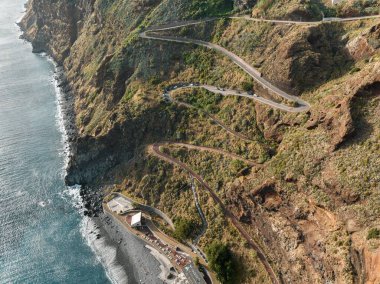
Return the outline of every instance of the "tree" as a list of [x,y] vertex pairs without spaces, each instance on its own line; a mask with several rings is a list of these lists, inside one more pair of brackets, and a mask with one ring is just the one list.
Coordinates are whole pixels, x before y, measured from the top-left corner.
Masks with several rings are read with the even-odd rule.
[[200,264],[200,262],[199,257],[196,257],[194,261],[194,263],[198,268]]
[[198,17],[215,16],[223,14],[230,12],[233,8],[234,1],[232,0],[191,0],[191,5],[190,9],[191,11],[192,17]]
[[178,218],[175,222],[175,228],[174,235],[177,239],[184,240],[189,239],[192,234],[192,233],[194,230],[194,223],[190,220],[183,218]]
[[236,265],[233,259],[232,253],[231,252],[227,245],[222,243],[218,241],[214,241],[211,245],[206,248],[206,252],[211,268],[216,272],[218,280],[222,283],[233,283],[236,269]]
[[242,87],[244,91],[248,92],[253,90],[253,83],[245,81],[242,83]]

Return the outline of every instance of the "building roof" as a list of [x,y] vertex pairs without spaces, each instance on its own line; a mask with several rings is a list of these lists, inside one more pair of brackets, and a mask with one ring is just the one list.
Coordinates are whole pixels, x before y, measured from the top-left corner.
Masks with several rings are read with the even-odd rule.
[[108,204],[109,208],[114,212],[124,212],[133,208],[131,204],[125,199],[121,197],[117,197],[108,202]]
[[142,216],[142,212],[140,212],[132,216],[131,222],[131,226],[133,226],[137,224],[141,223]]

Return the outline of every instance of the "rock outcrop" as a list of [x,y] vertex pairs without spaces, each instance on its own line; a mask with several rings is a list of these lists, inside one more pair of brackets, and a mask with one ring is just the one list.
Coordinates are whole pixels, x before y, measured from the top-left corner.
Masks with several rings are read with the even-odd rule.
[[[79,184],[86,185],[88,214],[96,214],[100,195],[91,195],[91,189],[117,183],[121,188],[160,205],[171,214],[197,215],[192,211],[192,194],[184,189],[183,173],[151,157],[146,151],[146,146],[156,142],[171,140],[217,147],[259,161],[260,166],[244,168],[234,160],[232,171],[225,160],[226,173],[213,174],[203,165],[215,165],[211,160],[195,163],[194,170],[203,174],[214,185],[223,200],[260,244],[284,283],[378,283],[379,240],[366,238],[369,227],[379,226],[379,155],[380,25],[368,22],[361,24],[328,23],[315,26],[293,26],[245,21],[239,25],[234,21],[221,21],[199,27],[193,34],[222,44],[259,68],[265,78],[282,88],[310,102],[312,108],[306,113],[285,113],[251,101],[205,98],[196,102],[198,106],[212,112],[227,124],[234,123],[234,131],[247,132],[252,138],[252,144],[225,134],[204,113],[165,102],[161,95],[165,87],[182,82],[197,82],[241,88],[242,83],[252,89],[248,78],[223,57],[204,49],[180,44],[139,39],[138,34],[147,27],[189,18],[189,1],[181,0],[158,1],[30,0],[26,15],[20,23],[24,38],[32,42],[34,52],[47,52],[62,66],[67,80],[63,85],[74,100],[73,110],[77,132],[72,141],[73,154],[70,161],[66,181],[68,185]],[[273,5],[255,10],[260,16],[271,15],[274,8],[291,20],[316,16],[308,1],[273,1]],[[207,218],[218,221],[215,205],[203,195],[202,205],[209,206],[205,213]],[[234,5],[241,10],[250,9],[257,1],[237,0]],[[253,86],[258,95],[280,101],[270,93]],[[245,282],[257,283],[256,272],[250,272]],[[224,239],[235,238],[237,252],[241,241],[232,233]],[[222,222],[217,230],[219,234],[228,224]],[[226,183],[235,170],[238,174]]]

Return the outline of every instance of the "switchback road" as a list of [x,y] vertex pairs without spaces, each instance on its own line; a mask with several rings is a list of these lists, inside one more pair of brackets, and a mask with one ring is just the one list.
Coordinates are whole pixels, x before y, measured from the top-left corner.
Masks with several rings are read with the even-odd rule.
[[227,209],[223,203],[217,195],[212,189],[203,179],[203,178],[196,173],[189,167],[185,164],[178,160],[165,153],[160,150],[160,144],[152,144],[151,147],[151,151],[154,155],[163,160],[176,166],[177,166],[186,171],[198,181],[209,193],[213,199],[215,203],[219,204],[225,216],[230,219],[235,228],[238,230],[241,235],[247,242],[256,252],[258,257],[263,264],[265,268],[273,283],[278,284],[280,283],[275,273],[261,248],[253,239],[243,227],[240,223],[238,219],[231,211]]
[[[214,43],[182,37],[169,36],[156,34],[157,32],[195,25],[216,20],[216,18],[194,21],[190,21],[179,23],[174,23],[159,27],[152,27],[139,34],[141,38],[198,45],[215,50],[226,56],[243,70],[265,89],[295,104],[295,106],[291,106],[258,96],[233,90],[226,90],[207,85],[195,86],[191,84],[187,86],[183,86],[177,89],[184,88],[204,88],[211,92],[225,96],[238,96],[245,97],[284,111],[294,113],[307,111],[310,107],[309,103],[295,96],[288,94],[275,86],[262,77],[261,73],[238,56],[224,48]],[[220,205],[224,214],[232,223],[246,241],[256,252],[258,257],[264,266],[272,282],[276,284],[281,283],[266,256],[264,252],[243,227],[236,216],[226,207],[214,191],[204,180],[187,165],[165,153],[160,151],[160,146],[168,145],[184,147],[204,151],[210,151],[248,162],[248,160],[238,157],[234,154],[218,149],[181,143],[161,143],[150,145],[150,152],[158,158],[181,168],[186,171],[200,183],[202,187],[206,189],[216,203]],[[325,18],[321,21],[310,22],[279,20],[273,20],[244,17],[227,17],[233,19],[247,20],[259,22],[267,22],[277,24],[316,25],[328,22],[344,22],[380,18],[380,14],[373,16],[368,16],[348,18],[343,19],[339,18]],[[207,113],[209,117],[217,123],[228,132],[246,141],[253,141],[240,134],[235,132],[227,127],[221,122]],[[187,103],[175,101],[178,103],[188,107],[195,107]]]
[[[307,111],[311,106],[305,101],[298,97],[288,94],[275,86],[271,83],[262,77],[261,73],[238,56],[224,48],[216,44],[199,40],[192,39],[181,37],[167,36],[154,34],[147,34],[147,31],[144,32],[139,34],[141,38],[175,42],[191,44],[194,44],[216,50],[227,56],[229,58],[239,67],[254,79],[258,83],[265,89],[283,98],[292,102],[296,103],[297,106],[293,107],[283,104],[261,97],[255,98],[255,100],[268,105],[275,108],[283,110],[289,112],[300,112]],[[233,94],[238,95],[238,91],[229,90],[229,95]],[[209,86],[208,87],[210,91],[217,90],[217,87]],[[150,30],[149,33],[159,31],[162,29],[158,29],[156,30]],[[248,95],[240,95],[242,96],[246,96],[252,99],[254,97]],[[177,28],[176,24],[173,28]]]

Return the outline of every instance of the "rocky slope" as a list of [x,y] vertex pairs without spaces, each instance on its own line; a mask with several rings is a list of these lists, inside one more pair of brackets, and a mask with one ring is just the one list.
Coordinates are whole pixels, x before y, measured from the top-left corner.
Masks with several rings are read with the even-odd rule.
[[[29,0],[26,15],[20,24],[27,40],[31,41],[35,52],[47,52],[63,67],[65,74],[65,89],[74,97],[77,134],[73,142],[74,150],[66,179],[68,184],[80,184],[97,187],[112,184],[117,188],[157,206],[173,217],[196,215],[185,173],[154,158],[146,151],[146,145],[165,140],[173,140],[220,148],[259,162],[261,166],[242,169],[235,163],[231,163],[216,155],[186,154],[185,150],[173,153],[187,162],[217,189],[222,199],[240,218],[252,235],[261,244],[283,282],[288,283],[378,283],[380,279],[380,241],[376,237],[367,239],[369,230],[380,227],[380,179],[380,102],[380,24],[375,20],[362,22],[321,24],[317,26],[276,25],[238,20],[221,20],[172,32],[196,37],[223,45],[260,69],[264,76],[280,87],[309,101],[312,106],[310,112],[298,114],[283,113],[249,100],[228,98],[210,99],[211,94],[199,92],[188,94],[200,98],[191,101],[206,109],[236,131],[253,138],[251,143],[231,137],[199,112],[163,102],[161,98],[162,89],[177,82],[199,82],[237,89],[252,84],[251,79],[220,54],[191,46],[140,39],[137,34],[146,27],[205,15],[214,16],[232,9],[270,18],[308,19],[317,18],[318,12],[333,9],[326,5],[316,7],[312,1],[280,1],[266,6],[264,1],[235,1],[233,5],[213,0],[214,5],[193,6],[196,1],[172,0],[85,1],[81,0]],[[200,192],[206,217],[214,222],[201,240],[202,246],[207,246],[211,238],[220,238],[230,243],[238,259],[245,263],[240,282],[253,283],[267,282],[268,278],[254,255],[247,252],[242,241],[223,218],[207,194]],[[260,95],[275,99],[272,95],[253,84],[255,91]]]

